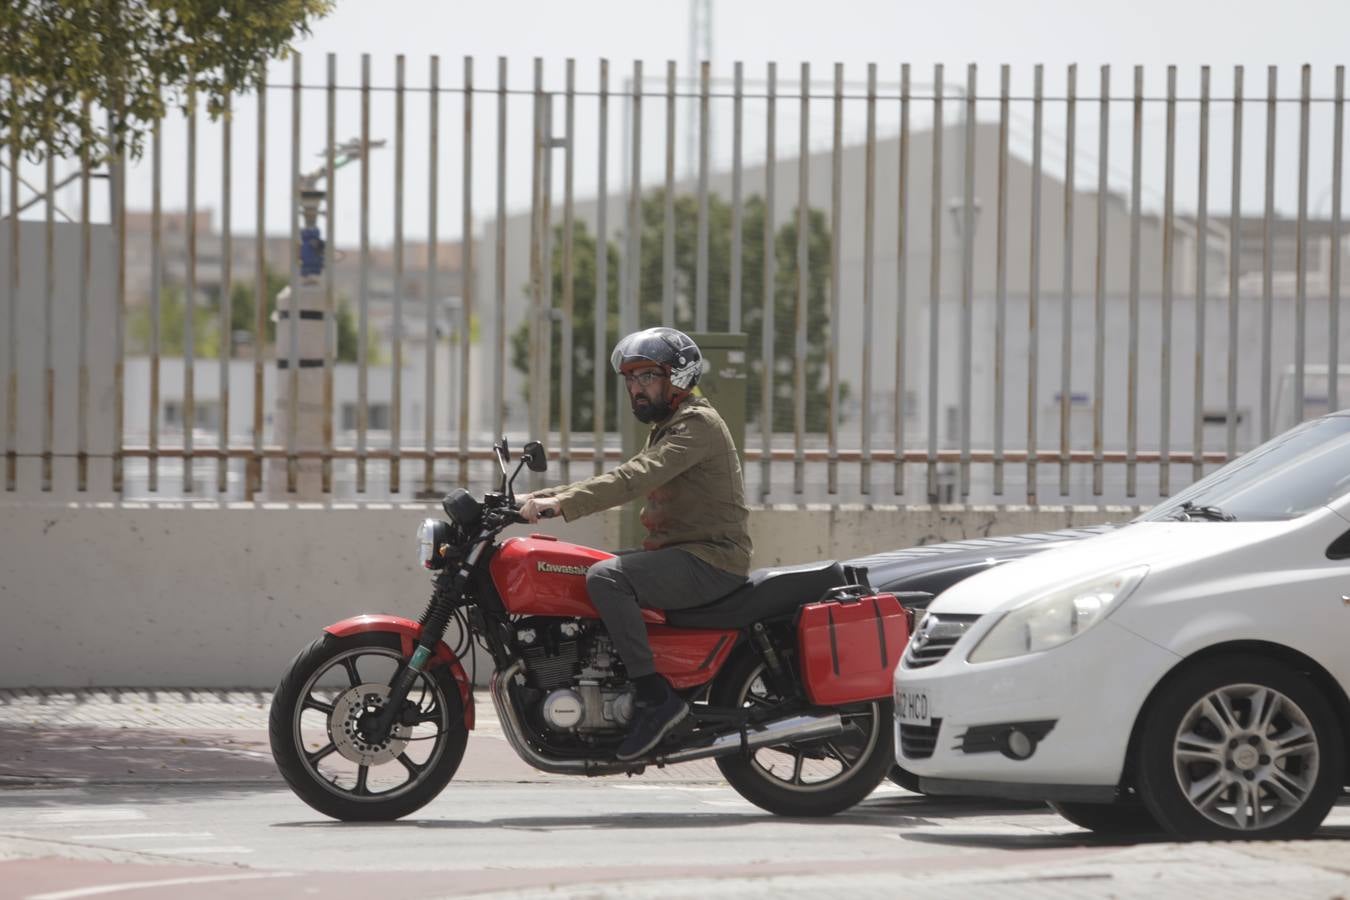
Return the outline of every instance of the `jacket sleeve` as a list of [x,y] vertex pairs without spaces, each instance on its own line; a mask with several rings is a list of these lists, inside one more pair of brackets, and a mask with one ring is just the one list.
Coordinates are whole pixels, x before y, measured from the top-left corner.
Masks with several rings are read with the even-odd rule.
[[672,424],[653,445],[646,448],[610,472],[555,489],[554,497],[559,500],[564,518],[569,521],[644,497],[652,490],[668,482],[702,460],[707,452],[709,443],[703,421],[695,416]]

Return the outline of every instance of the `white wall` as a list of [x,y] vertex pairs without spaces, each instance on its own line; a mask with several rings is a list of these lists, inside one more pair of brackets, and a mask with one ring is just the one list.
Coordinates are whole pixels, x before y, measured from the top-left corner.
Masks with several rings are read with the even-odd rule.
[[[428,505],[144,504],[64,504],[0,503],[0,687],[152,686],[272,688],[290,659],[329,623],[362,612],[385,612],[418,618],[429,592],[429,578],[414,562],[414,533],[420,520],[439,511]],[[959,537],[1037,531],[1128,518],[1133,512],[1122,508],[1050,507],[1036,509],[852,507],[826,508],[775,507],[751,512],[756,566],[852,556]],[[580,543],[608,548],[618,541],[618,516],[612,513],[539,528]]]

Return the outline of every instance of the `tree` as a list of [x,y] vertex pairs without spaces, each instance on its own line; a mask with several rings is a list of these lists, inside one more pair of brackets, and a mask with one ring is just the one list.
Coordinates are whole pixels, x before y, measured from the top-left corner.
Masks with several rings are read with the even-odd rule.
[[109,147],[124,148],[139,157],[146,131],[174,104],[185,107],[190,91],[202,96],[212,118],[222,113],[227,96],[255,86],[264,62],[288,53],[294,40],[309,33],[311,21],[331,11],[333,0],[9,0],[0,6],[0,31],[6,51],[0,55],[0,74],[8,93],[0,107],[0,136],[34,159],[88,153],[94,161],[106,157]]
[[[593,374],[596,363],[606,368],[606,398],[615,396],[616,378],[609,370],[608,353],[618,338],[619,251],[614,243],[608,243],[608,288],[605,350],[597,355],[594,345],[596,240],[584,222],[573,223],[574,304],[573,327],[572,429],[589,430],[593,414]],[[811,208],[808,212],[808,259],[806,385],[807,431],[824,431],[828,423],[828,375],[826,357],[829,338],[828,289],[830,274],[830,235],[824,214]],[[773,431],[791,431],[794,427],[795,314],[797,293],[796,214],[774,233],[775,270],[774,297],[774,380]],[[757,194],[745,200],[742,212],[742,331],[748,334],[750,370],[747,382],[747,414],[750,421],[758,420],[761,408],[763,311],[764,202]],[[709,197],[708,286],[708,327],[713,332],[728,330],[730,315],[731,206],[715,194]],[[697,198],[686,195],[675,198],[674,296],[676,328],[694,331],[697,266]],[[652,192],[643,199],[641,207],[642,241],[639,321],[644,328],[662,320],[664,192]],[[561,323],[555,323],[552,336],[551,425],[559,426],[562,346]],[[529,330],[527,321],[512,335],[513,367],[529,375]],[[552,297],[556,307],[562,298],[562,228],[555,229],[552,247]],[[605,429],[616,428],[614,403],[606,399]],[[848,396],[847,385],[840,385],[841,401]]]

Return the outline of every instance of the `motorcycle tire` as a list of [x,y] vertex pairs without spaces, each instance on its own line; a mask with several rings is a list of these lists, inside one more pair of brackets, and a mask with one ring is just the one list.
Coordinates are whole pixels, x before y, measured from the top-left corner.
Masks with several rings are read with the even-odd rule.
[[[849,809],[870,795],[894,765],[893,703],[889,697],[840,709],[845,718],[857,723],[870,722],[859,737],[846,734],[836,739],[760,749],[751,754],[718,757],[715,762],[728,782],[744,799],[773,814],[790,817],[825,817]],[[715,681],[709,698],[714,706],[741,707],[750,696],[771,702],[775,699],[760,679],[765,665],[757,654],[746,652],[731,661]],[[804,778],[804,758],[825,752],[840,765],[840,772],[809,783]],[[765,759],[766,753],[794,760],[790,779],[781,778],[777,758]],[[857,752],[853,757],[837,748],[853,739]],[[833,764],[813,759],[813,765],[830,769]]]
[[[411,814],[435,798],[452,779],[462,760],[468,737],[459,685],[445,666],[437,666],[421,674],[409,698],[432,696],[436,705],[435,740],[422,763],[413,761],[395,738],[393,750],[366,749],[386,755],[398,750],[397,762],[379,763],[407,771],[409,781],[388,791],[372,792],[366,786],[370,768],[348,757],[344,764],[358,767],[358,777],[350,790],[319,770],[319,762],[332,754],[341,757],[354,752],[350,718],[339,719],[340,698],[327,703],[308,701],[320,678],[348,661],[368,656],[383,657],[391,671],[403,661],[400,638],[395,634],[372,632],[339,638],[325,633],[297,655],[276,688],[269,714],[269,736],[273,757],[283,778],[300,799],[320,813],[342,821],[392,821]],[[326,716],[329,744],[311,754],[305,749],[300,722],[307,709]],[[374,682],[363,687],[376,693],[385,686]],[[347,673],[354,682],[357,669],[353,661]],[[340,697],[350,693],[358,686],[352,683]]]

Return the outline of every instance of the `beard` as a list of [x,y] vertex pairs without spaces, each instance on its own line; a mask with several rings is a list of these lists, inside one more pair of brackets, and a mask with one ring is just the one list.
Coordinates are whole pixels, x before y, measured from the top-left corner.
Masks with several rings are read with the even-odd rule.
[[641,395],[631,401],[632,409],[635,416],[641,423],[648,424],[661,421],[670,415],[673,409],[667,400],[653,401]]

